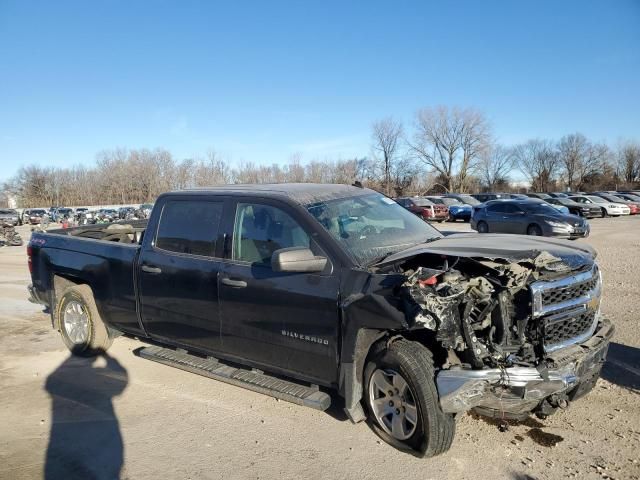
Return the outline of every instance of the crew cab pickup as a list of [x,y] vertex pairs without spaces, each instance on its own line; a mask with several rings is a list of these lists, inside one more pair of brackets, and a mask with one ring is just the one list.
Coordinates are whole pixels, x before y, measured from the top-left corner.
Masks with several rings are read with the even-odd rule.
[[140,356],[314,408],[327,409],[333,390],[344,399],[346,413],[354,423],[369,417],[376,433],[394,446],[432,456],[448,450],[454,436],[456,414],[472,409],[482,415],[522,419],[533,413],[543,418],[591,390],[603,364],[614,326],[600,314],[601,276],[591,247],[566,241],[514,235],[443,234],[389,198],[368,189],[345,185],[283,184],[221,187],[165,193],[157,199],[149,220],[34,232],[28,248],[32,300],[49,306],[53,325],[73,354],[94,355],[106,350],[117,335],[128,334],[152,344],[137,351]]

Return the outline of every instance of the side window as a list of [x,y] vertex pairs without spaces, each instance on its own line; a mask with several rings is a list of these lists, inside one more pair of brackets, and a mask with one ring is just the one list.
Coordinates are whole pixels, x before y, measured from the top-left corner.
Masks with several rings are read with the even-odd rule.
[[168,201],[163,208],[155,244],[157,248],[173,252],[205,256],[214,256],[218,230],[222,212],[222,203],[205,201],[176,201]]
[[272,253],[280,248],[295,247],[303,247],[310,248],[310,239],[308,235],[290,215],[278,208],[266,205],[246,203],[239,203],[237,207],[234,230],[233,259],[266,266],[270,266]]
[[487,207],[487,211],[491,213],[502,213],[505,211],[504,208],[504,204],[498,203],[496,204],[492,204]]
[[511,214],[515,214],[521,211],[521,210],[518,206],[511,204],[505,204],[504,207],[504,213]]

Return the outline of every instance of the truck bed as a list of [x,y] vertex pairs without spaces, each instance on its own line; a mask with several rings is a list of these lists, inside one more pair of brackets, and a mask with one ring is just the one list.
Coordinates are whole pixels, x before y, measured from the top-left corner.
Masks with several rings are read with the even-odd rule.
[[67,235],[75,237],[114,242],[139,244],[141,240],[149,220],[136,220],[134,221],[125,221],[107,224],[99,224],[79,226],[67,229],[57,229],[49,230],[45,233],[52,234]]
[[87,284],[92,288],[100,314],[111,325],[124,331],[142,333],[138,319],[136,293],[136,261],[140,248],[140,243],[147,225],[147,220],[106,224],[89,225],[66,229],[57,229],[44,232],[34,231],[28,248],[33,285],[30,290],[34,301],[52,307],[56,304],[56,294],[60,294],[64,288],[70,284],[79,283]]

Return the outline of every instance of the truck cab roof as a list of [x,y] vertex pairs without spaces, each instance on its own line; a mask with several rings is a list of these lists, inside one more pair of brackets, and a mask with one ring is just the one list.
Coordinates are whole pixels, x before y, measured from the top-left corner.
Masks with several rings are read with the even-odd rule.
[[199,194],[203,193],[237,195],[258,194],[263,197],[278,198],[286,198],[301,205],[308,205],[319,202],[373,193],[373,190],[342,184],[291,183],[281,184],[245,184],[204,187],[171,192],[166,195],[183,194]]

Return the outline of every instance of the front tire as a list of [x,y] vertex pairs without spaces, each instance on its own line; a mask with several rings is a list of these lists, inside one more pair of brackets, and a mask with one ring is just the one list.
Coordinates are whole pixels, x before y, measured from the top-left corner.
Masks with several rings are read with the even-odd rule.
[[455,433],[455,421],[453,415],[444,413],[441,409],[435,382],[435,372],[431,352],[424,346],[416,342],[401,339],[394,342],[387,348],[378,351],[367,365],[364,372],[366,405],[375,431],[386,442],[401,450],[415,450],[427,458],[446,452],[450,447]]
[[537,236],[541,236],[544,234],[539,226],[534,224],[535,225],[530,225],[527,229],[527,235]]
[[605,218],[608,217],[608,213],[606,209],[603,206],[601,209],[601,218]]
[[87,285],[75,285],[67,288],[60,295],[55,312],[55,323],[61,335],[63,341],[72,354],[82,356],[94,356],[104,352],[110,347],[113,341],[98,312],[91,288]]
[[478,233],[488,233],[489,229],[488,225],[487,223],[483,221],[479,221],[477,224],[477,229]]

